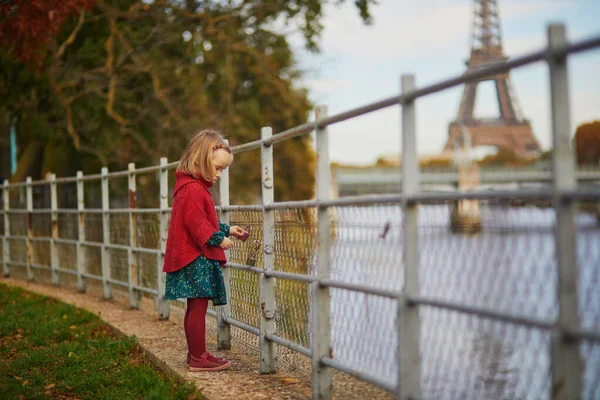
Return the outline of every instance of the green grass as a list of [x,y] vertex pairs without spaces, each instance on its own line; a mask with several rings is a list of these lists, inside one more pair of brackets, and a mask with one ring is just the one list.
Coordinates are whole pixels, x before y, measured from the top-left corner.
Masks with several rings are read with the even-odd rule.
[[52,299],[15,288],[0,284],[0,399],[9,399],[198,399],[202,398],[191,384],[181,384],[167,378],[152,366],[142,353],[134,338],[118,340],[101,320],[91,313]]

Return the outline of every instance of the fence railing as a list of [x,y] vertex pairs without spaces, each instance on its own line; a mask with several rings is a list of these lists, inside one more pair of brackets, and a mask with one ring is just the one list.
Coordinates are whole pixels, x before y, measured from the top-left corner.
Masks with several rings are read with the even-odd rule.
[[[444,387],[432,383],[435,369],[452,369],[459,359],[438,359],[428,344],[456,339],[465,347],[475,340],[460,318],[474,318],[491,323],[487,336],[494,336],[495,325],[515,327],[514,340],[522,338],[519,328],[528,330],[525,342],[542,347],[539,361],[530,361],[540,377],[538,390],[530,393],[527,378],[517,377],[512,392],[563,399],[592,398],[600,393],[600,310],[593,304],[600,289],[599,263],[587,270],[586,301],[583,296],[578,251],[577,201],[600,202],[600,191],[578,189],[570,137],[570,124],[567,70],[567,55],[600,47],[600,36],[568,45],[562,25],[549,26],[547,49],[418,89],[413,75],[402,75],[400,95],[329,117],[325,106],[317,107],[316,120],[273,135],[270,128],[262,128],[260,140],[233,147],[234,153],[261,149],[262,204],[250,205],[229,205],[229,172],[223,171],[219,187],[219,218],[226,223],[244,223],[259,228],[256,254],[237,243],[224,274],[230,303],[211,314],[217,317],[218,348],[230,349],[233,327],[258,337],[261,373],[271,373],[277,370],[278,351],[289,350],[311,358],[312,398],[331,399],[335,369],[390,392],[398,399],[453,396],[464,397],[479,384],[463,376],[467,367],[459,365]],[[89,281],[101,282],[103,297],[111,299],[113,286],[127,290],[131,307],[137,307],[143,294],[155,297],[160,319],[169,318],[169,303],[163,299],[164,277],[161,271],[169,222],[169,173],[177,164],[162,158],[159,166],[138,169],[131,163],[127,171],[110,172],[104,167],[100,174],[43,180],[3,185],[3,213],[2,262],[4,276],[24,269],[27,280],[49,272],[55,286],[67,276],[76,277],[77,288],[84,292]],[[540,61],[547,62],[550,72],[553,144],[552,189],[484,192],[422,193],[416,141],[415,103],[420,97]],[[557,256],[540,278],[541,293],[549,293],[548,307],[533,316],[520,313],[523,304],[511,305],[507,310],[485,301],[462,300],[460,289],[451,295],[434,294],[426,281],[434,271],[448,272],[432,269],[422,248],[430,245],[423,233],[423,203],[499,199],[516,197],[553,200],[555,219],[548,225],[555,228],[553,244]],[[402,194],[356,196],[336,199],[330,197],[331,180],[327,126],[394,105],[402,106]],[[315,131],[317,141],[316,200],[274,202],[273,144]],[[402,228],[392,234],[392,262],[381,261],[379,243],[357,240],[369,228],[370,208],[381,206],[375,219],[387,214]],[[381,283],[363,267],[353,279],[340,277],[340,258],[349,265],[387,265],[389,276]],[[431,339],[436,312],[452,313],[454,325],[461,326],[456,337]],[[140,207],[136,183],[143,175],[155,180],[157,207]],[[127,178],[126,201],[111,206],[110,181]],[[69,186],[76,195],[75,207],[60,208],[59,185]],[[348,211],[361,213],[359,231],[344,219]],[[591,243],[588,250],[600,247],[597,236],[585,236],[582,242]],[[528,272],[524,270],[515,279],[515,294]],[[371,353],[385,361],[383,367],[370,363]],[[436,351],[443,355],[453,350],[451,341]],[[474,268],[467,254],[456,262]],[[359,316],[353,314],[359,297],[364,299]],[[348,244],[343,257],[336,253],[344,239]],[[296,212],[293,221],[286,220],[286,209]],[[364,257],[369,250],[360,246],[374,246],[372,257]],[[494,270],[495,280],[501,280],[503,270]],[[467,392],[451,392],[453,386],[464,388]],[[447,275],[448,282],[438,282],[442,287],[455,279]],[[383,229],[381,240],[385,239],[389,225]],[[86,198],[85,184],[93,188]],[[373,350],[363,356],[364,345]],[[354,303],[351,313],[342,309]],[[466,276],[464,286],[474,284]],[[493,344],[507,338],[496,337]],[[481,263],[492,262],[483,256]]]

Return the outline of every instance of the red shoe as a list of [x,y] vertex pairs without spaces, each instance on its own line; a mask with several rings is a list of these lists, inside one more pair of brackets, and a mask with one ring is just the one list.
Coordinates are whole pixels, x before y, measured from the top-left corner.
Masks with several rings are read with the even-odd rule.
[[[224,358],[216,357],[211,354],[207,352],[208,354],[206,358],[211,361],[216,362],[220,362],[225,360]],[[190,365],[191,357],[191,353],[189,352],[188,351],[186,361],[186,365],[188,366]]]
[[192,355],[190,357],[190,364],[188,368],[191,372],[198,371],[216,371],[223,370],[228,368],[232,365],[228,360],[218,359],[212,356],[206,351],[200,358],[197,358]]

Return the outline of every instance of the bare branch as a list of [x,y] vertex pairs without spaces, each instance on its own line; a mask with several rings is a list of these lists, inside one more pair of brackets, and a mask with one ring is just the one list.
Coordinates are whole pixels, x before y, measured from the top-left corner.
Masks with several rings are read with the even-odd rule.
[[59,48],[57,52],[55,53],[54,58],[59,59],[64,53],[66,49],[76,38],[85,20],[85,9],[82,9],[80,13],[78,21],[76,26],[68,37]]

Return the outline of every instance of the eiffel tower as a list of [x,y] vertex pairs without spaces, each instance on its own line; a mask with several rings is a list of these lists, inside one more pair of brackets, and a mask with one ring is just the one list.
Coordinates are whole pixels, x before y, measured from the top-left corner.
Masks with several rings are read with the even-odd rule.
[[[541,152],[539,144],[532,131],[530,123],[522,116],[515,93],[511,85],[509,72],[487,76],[475,82],[465,84],[462,99],[456,120],[450,123],[448,140],[443,151],[452,151],[456,146],[463,145],[467,134],[472,147],[489,145],[513,150],[519,156],[537,156]],[[491,65],[505,62],[508,58],[504,54],[501,41],[500,22],[497,0],[475,0],[471,52],[470,57],[466,63],[468,72],[476,70]],[[494,81],[499,109],[499,118],[491,119],[477,119],[474,115],[474,109],[478,83],[490,80]]]

